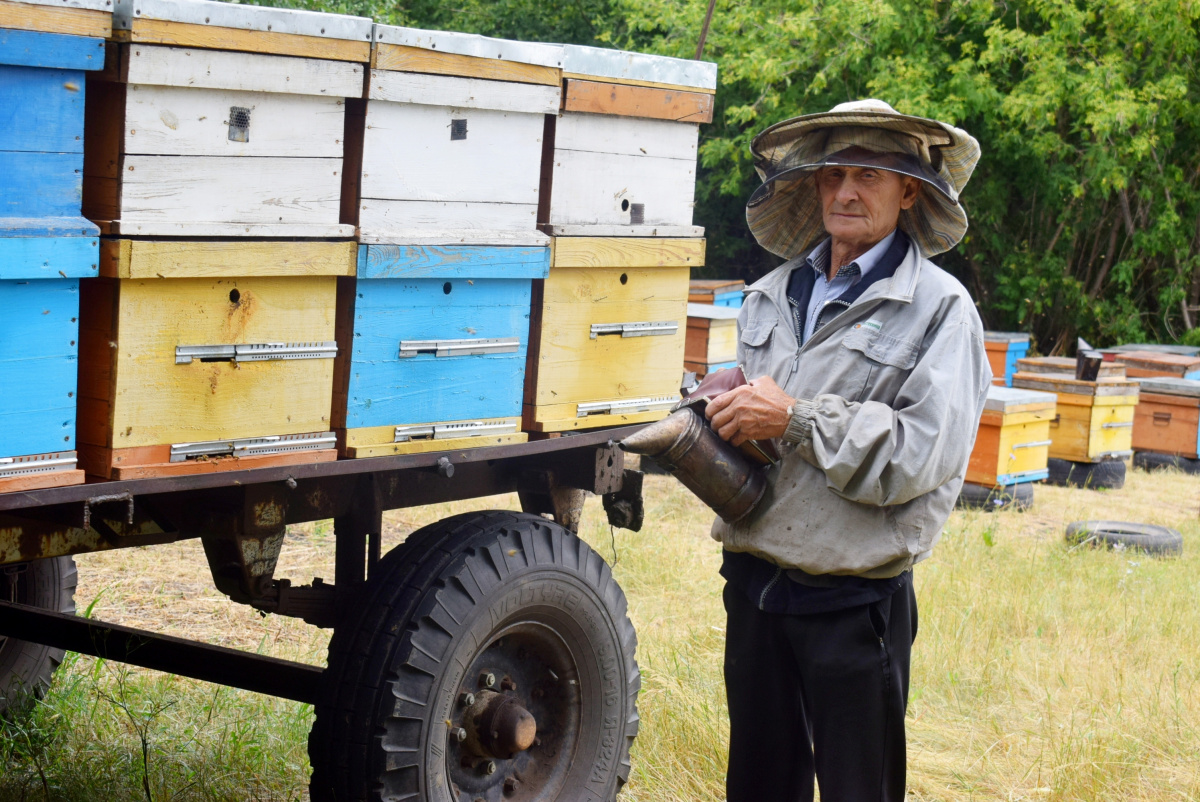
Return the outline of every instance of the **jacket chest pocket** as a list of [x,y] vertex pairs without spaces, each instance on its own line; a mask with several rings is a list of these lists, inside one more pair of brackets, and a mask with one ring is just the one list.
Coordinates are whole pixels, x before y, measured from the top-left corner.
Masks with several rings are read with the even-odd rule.
[[773,334],[777,324],[775,321],[754,321],[742,328],[739,335],[738,360],[748,378],[772,374],[770,356]]
[[903,382],[916,363],[920,344],[887,335],[871,327],[857,323],[842,339],[839,380],[847,392],[843,397],[853,401],[874,400],[889,402],[894,398]]

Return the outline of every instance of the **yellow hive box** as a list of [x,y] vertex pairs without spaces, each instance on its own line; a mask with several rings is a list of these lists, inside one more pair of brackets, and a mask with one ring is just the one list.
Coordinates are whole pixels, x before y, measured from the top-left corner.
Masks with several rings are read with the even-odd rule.
[[[337,279],[335,275],[288,275],[306,269],[353,274],[355,243],[305,243],[302,254],[293,243],[150,243],[123,241],[105,243],[101,270],[111,277],[84,282],[81,292],[79,398],[79,460],[89,473],[114,479],[192,473],[288,462],[310,462],[336,458],[335,439],[330,430],[334,362]],[[186,262],[197,277],[143,278],[151,270],[166,276],[179,275],[178,262]]]
[[1013,378],[1013,387],[1057,393],[1057,413],[1050,426],[1050,457],[1079,462],[1098,462],[1106,459],[1123,458],[1132,455],[1132,439],[1135,411],[1139,396],[1138,383],[1116,378],[1104,378],[1095,382],[1086,382],[1054,375],[1019,372]]
[[1048,477],[1047,463],[1050,444],[1050,425],[1055,415],[1056,395],[1049,393],[993,385],[989,390],[977,437],[968,466],[966,481],[990,487],[1036,481]]
[[562,237],[555,239],[549,278],[534,282],[533,311],[524,400],[524,428],[528,431],[563,431],[659,420],[678,401],[684,361],[690,269],[703,264],[704,239],[606,238]]

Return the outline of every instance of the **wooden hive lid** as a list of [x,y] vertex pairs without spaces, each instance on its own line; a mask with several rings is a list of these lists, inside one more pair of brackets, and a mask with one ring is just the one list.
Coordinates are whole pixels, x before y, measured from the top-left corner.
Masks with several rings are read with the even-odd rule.
[[69,8],[108,12],[113,10],[113,0],[18,0],[22,4],[61,8]]
[[1194,398],[1200,398],[1200,380],[1193,380],[1170,377],[1152,377],[1136,379],[1143,392],[1165,395],[1180,396]]
[[[1017,369],[1021,372],[1051,375],[1064,375],[1073,379],[1075,374],[1076,359],[1068,357],[1027,357],[1017,360]],[[1123,365],[1113,362],[1106,362],[1101,365],[1099,374],[1101,378],[1124,378],[1125,374]]]
[[[70,35],[81,37],[107,39],[112,33],[112,0],[22,0],[15,2],[0,1],[0,28],[11,32],[16,31]],[[8,59],[0,63],[51,68],[79,68],[72,65],[63,65],[53,61],[45,62],[39,57],[34,64],[16,54],[30,49],[29,41],[10,41]]]
[[[113,0],[113,28],[117,31],[133,31],[137,22],[145,20],[278,35],[282,34],[365,43],[369,47],[372,36],[372,20],[364,17],[228,3],[214,0]],[[264,36],[262,46],[254,48],[258,52],[272,52],[270,37]]]
[[745,284],[744,280],[724,279],[692,279],[690,283],[690,291],[692,295],[703,294],[713,295],[724,292],[734,292],[743,290]]
[[989,343],[1020,344],[1027,344],[1031,341],[1029,333],[1015,332],[984,331],[985,341]]
[[741,310],[736,308],[716,306],[708,304],[688,302],[687,309],[689,318],[700,318],[712,321],[722,321],[737,320]]
[[1024,411],[1035,411],[1054,408],[1057,403],[1057,397],[1054,393],[1013,387],[991,386],[988,390],[985,409],[994,411],[1005,412],[1013,411],[1019,407]]
[[1131,352],[1119,352],[1114,355],[1115,362],[1123,363],[1129,367],[1136,367],[1168,371],[1182,375],[1193,371],[1200,370],[1200,356],[1191,356],[1171,353],[1147,351],[1133,351]]
[[563,69],[566,76],[596,80],[676,87],[702,92],[715,92],[717,79],[717,65],[714,63],[579,45],[566,45]]
[[1200,356],[1200,346],[1189,346],[1169,344],[1126,344],[1108,348],[1100,349],[1102,353],[1113,354],[1137,351],[1177,354],[1187,356]]
[[1082,396],[1136,396],[1140,390],[1138,382],[1118,377],[1101,377],[1099,381],[1090,382],[1077,380],[1071,375],[1055,373],[1036,373],[1019,371],[1013,375],[1013,387]]

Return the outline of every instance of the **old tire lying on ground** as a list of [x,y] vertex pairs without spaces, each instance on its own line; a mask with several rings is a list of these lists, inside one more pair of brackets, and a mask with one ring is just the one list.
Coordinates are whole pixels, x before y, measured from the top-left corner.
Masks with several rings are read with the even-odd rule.
[[339,622],[331,642],[324,701],[318,704],[308,747],[313,767],[311,795],[314,802],[408,799],[436,802],[523,800],[612,800],[629,775],[629,749],[639,727],[635,700],[641,681],[634,657],[636,635],[628,617],[625,597],[602,558],[568,530],[542,517],[512,511],[457,515],[416,532],[379,562],[348,620]]
[[1032,483],[1025,482],[1003,487],[991,487],[965,482],[956,501],[956,507],[962,509],[977,509],[992,511],[1000,509],[1027,510],[1033,506],[1034,492]]
[[[68,613],[75,613],[74,594],[77,583],[77,572],[73,558],[65,556],[0,567],[0,598],[44,609]],[[64,650],[0,636],[0,713],[22,709],[45,694],[54,672],[63,659]]]
[[1171,469],[1177,469],[1188,474],[1200,474],[1200,459],[1194,459],[1171,455],[1152,452],[1135,452],[1133,459],[1133,467],[1148,471]]
[[1177,556],[1181,554],[1183,545],[1181,533],[1173,529],[1155,525],[1105,520],[1077,521],[1068,526],[1066,532],[1066,540],[1075,545],[1089,543],[1111,547],[1120,545],[1126,548],[1139,550],[1153,555],[1168,556]]
[[1046,482],[1050,484],[1091,489],[1122,489],[1126,476],[1126,463],[1122,460],[1107,460],[1095,463],[1086,463],[1050,458],[1047,465],[1049,473]]

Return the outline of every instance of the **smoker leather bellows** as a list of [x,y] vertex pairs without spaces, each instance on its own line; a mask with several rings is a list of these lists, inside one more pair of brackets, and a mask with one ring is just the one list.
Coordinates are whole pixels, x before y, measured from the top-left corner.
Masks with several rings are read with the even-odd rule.
[[728,523],[734,523],[748,515],[760,500],[767,486],[763,471],[755,466],[736,448],[719,437],[706,423],[701,415],[689,406],[676,411],[663,420],[650,425],[622,441],[619,446],[626,451],[651,457],[669,471]]

